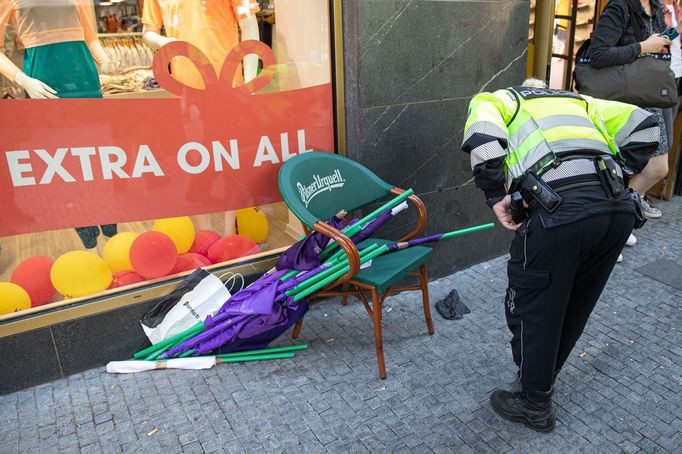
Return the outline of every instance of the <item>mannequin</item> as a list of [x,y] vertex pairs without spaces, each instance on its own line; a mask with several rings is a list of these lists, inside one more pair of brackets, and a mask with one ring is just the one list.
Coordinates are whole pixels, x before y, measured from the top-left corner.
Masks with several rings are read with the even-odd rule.
[[[242,40],[259,40],[259,31],[255,13],[260,11],[256,0],[214,0],[210,2],[199,0],[145,0],[143,11],[143,41],[153,49],[157,49],[175,40],[186,41],[196,46],[207,56],[218,74],[228,53],[238,44],[240,35]],[[204,85],[199,73],[190,62],[183,59],[172,62],[171,68],[174,78],[189,86],[201,89]],[[243,78],[240,70],[235,76],[232,86],[238,86],[253,79],[257,74],[258,58],[255,54],[244,57]],[[225,215],[225,234],[235,234],[235,212],[229,210]],[[193,217],[199,229],[211,229],[209,214]],[[165,27],[166,36],[160,35],[161,27]]]
[[[23,72],[4,53],[0,53],[0,73],[24,89],[29,97],[35,99],[47,99],[77,97],[102,97],[96,68],[93,62],[97,62],[104,72],[111,72],[117,65],[111,61],[102,47],[95,32],[91,2],[87,0],[52,0],[48,2],[41,0],[0,0],[0,49],[4,43],[5,30],[8,23],[14,24],[18,36],[26,49]],[[77,71],[77,81],[72,80]],[[59,59],[59,64],[53,64]]]
[[[3,48],[6,24],[13,24],[18,38],[25,48],[23,70],[17,67],[7,56],[0,52],[0,73],[24,89],[28,97],[34,99],[79,98],[103,98],[95,61],[105,73],[113,71],[118,65],[110,60],[100,43],[94,29],[92,2],[84,0],[0,0],[0,49]],[[75,228],[85,248],[95,248],[100,230],[97,226]],[[116,224],[101,226],[106,236],[113,236],[116,232]]]
[[[259,40],[259,34],[255,13],[260,10],[255,0],[216,0],[209,2],[198,0],[145,0],[143,16],[143,39],[150,47],[157,49],[174,40],[186,41],[198,47],[208,58],[219,74],[226,56],[238,44],[241,33],[241,40]],[[195,88],[204,88],[198,72],[193,71],[191,63],[184,61],[179,61],[172,64],[173,77]],[[258,56],[250,55],[244,59],[244,79],[239,74],[235,78],[235,85],[252,80],[257,74]],[[166,36],[161,36],[160,31],[163,25],[166,30]]]

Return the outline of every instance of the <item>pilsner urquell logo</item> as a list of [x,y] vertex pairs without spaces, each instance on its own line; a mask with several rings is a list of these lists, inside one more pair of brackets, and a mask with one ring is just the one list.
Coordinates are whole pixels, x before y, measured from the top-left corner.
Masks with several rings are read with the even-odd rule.
[[325,191],[330,191],[333,189],[343,187],[346,181],[342,176],[340,170],[336,169],[333,174],[322,177],[318,175],[313,175],[313,181],[305,187],[301,182],[297,182],[297,186],[302,200],[306,207],[317,195]]

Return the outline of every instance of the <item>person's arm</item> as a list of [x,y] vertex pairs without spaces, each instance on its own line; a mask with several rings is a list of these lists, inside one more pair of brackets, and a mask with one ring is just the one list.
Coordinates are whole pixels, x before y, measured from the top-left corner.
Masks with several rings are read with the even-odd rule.
[[103,48],[97,34],[94,19],[94,13],[92,3],[86,0],[80,0],[79,7],[79,16],[81,24],[83,28],[85,41],[94,60],[104,73],[112,73],[120,66],[120,62],[114,62]]
[[98,65],[103,68],[106,66],[112,65],[111,59],[102,46],[100,40],[96,39],[87,43],[88,47],[93,58]]
[[15,65],[4,53],[0,53],[0,73],[24,89],[31,99],[54,99],[58,98],[56,90],[39,80],[28,76]]
[[621,46],[617,45],[626,29],[629,22],[636,19],[630,17],[627,2],[619,1],[610,1],[604,9],[596,26],[591,40],[590,51],[591,66],[595,68],[601,68],[630,63],[634,61],[640,54],[649,53],[661,53],[666,51],[666,46],[671,45],[669,40],[656,34],[652,35],[644,41]]
[[155,49],[162,47],[167,44],[176,40],[176,39],[167,37],[160,34],[159,30],[145,24],[143,27],[143,40],[150,48]]
[[163,15],[157,0],[145,0],[144,4],[142,21],[143,23],[143,30],[142,34],[143,40],[151,49],[158,49],[175,40],[174,38],[167,37],[160,34],[161,29],[163,25]]
[[[251,15],[239,21],[242,41],[249,40],[259,40],[259,33],[256,15]],[[243,59],[244,69],[244,81],[248,82],[255,78],[257,74],[257,72],[259,57],[254,54],[249,54]]]
[[584,96],[588,101],[588,110],[593,122],[598,125],[603,124],[604,131],[615,144],[627,167],[635,173],[639,173],[645,167],[653,152],[657,150],[659,146],[661,132],[656,118],[645,110],[630,104],[594,98]]
[[470,159],[476,186],[484,191],[488,205],[492,207],[506,196],[504,165],[504,158],[508,155],[506,150],[509,137],[506,123],[516,111],[516,101],[506,89],[493,93],[482,93],[475,96],[469,106],[469,115],[465,126],[462,150],[470,155]]
[[[257,18],[255,14],[260,10],[256,0],[232,0],[232,6],[240,28],[241,41],[252,40],[260,40]],[[244,81],[248,82],[255,78],[257,73],[259,57],[253,53],[245,57],[243,61],[244,71]]]
[[4,48],[4,39],[7,25],[13,21],[14,15],[14,7],[6,0],[0,0],[0,73],[12,82],[17,84],[25,90],[30,98],[35,99],[52,99],[57,98],[55,90],[37,79],[29,77],[6,56],[2,51]]
[[618,42],[625,31],[630,20],[628,8],[626,2],[618,1],[610,1],[603,11],[595,28],[590,45],[590,55],[592,67],[600,68],[629,63],[635,60],[642,50],[640,43],[634,43],[623,46],[617,46]]
[[7,26],[13,21],[15,12],[8,0],[0,0],[0,74],[1,74],[14,83],[17,75],[21,71],[9,58],[4,55],[4,43]]

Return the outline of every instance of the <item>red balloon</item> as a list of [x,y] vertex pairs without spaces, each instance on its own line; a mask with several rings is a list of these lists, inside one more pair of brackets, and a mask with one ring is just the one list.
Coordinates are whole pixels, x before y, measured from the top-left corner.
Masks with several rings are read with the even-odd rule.
[[211,246],[208,251],[208,257],[213,263],[217,263],[232,260],[241,257],[254,254],[260,252],[260,248],[258,246],[250,237],[243,235],[230,235],[222,238]]
[[208,249],[216,242],[220,240],[220,235],[215,232],[206,230],[196,231],[194,242],[188,252],[196,253],[200,254],[206,257],[208,253]]
[[136,272],[147,279],[152,279],[162,277],[168,275],[174,267],[177,259],[177,250],[173,241],[169,236],[163,233],[155,231],[151,231],[142,234],[136,238],[132,244],[130,251],[130,260],[133,267]]
[[113,289],[115,288],[133,284],[145,281],[144,277],[133,271],[129,270],[121,270],[113,273],[113,279],[109,289]]
[[41,256],[34,256],[20,263],[15,269],[11,277],[11,282],[20,286],[29,294],[32,307],[41,306],[51,301],[55,294],[56,290],[51,281],[50,272],[53,262],[52,258]]
[[175,267],[173,269],[170,274],[174,274],[196,269],[205,266],[211,265],[210,260],[204,256],[197,253],[190,252],[178,255]]

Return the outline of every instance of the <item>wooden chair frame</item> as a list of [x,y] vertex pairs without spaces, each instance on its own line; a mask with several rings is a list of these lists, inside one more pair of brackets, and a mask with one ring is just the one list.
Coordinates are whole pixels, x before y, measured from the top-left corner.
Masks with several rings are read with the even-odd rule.
[[[340,278],[310,297],[318,297],[342,296],[342,304],[347,304],[347,296],[352,295],[357,296],[372,320],[375,334],[375,345],[380,378],[386,379],[386,369],[383,350],[382,324],[382,308],[386,297],[393,293],[421,290],[424,315],[429,334],[433,334],[434,330],[430,310],[428,287],[428,277],[426,264],[421,265],[418,272],[408,273],[419,277],[419,285],[403,286],[399,287],[391,286],[380,295],[375,287],[353,279],[360,268],[359,252],[354,242],[339,230],[322,221],[318,221],[313,225],[313,229],[337,241],[346,254],[349,264],[349,271]],[[417,208],[419,215],[418,225],[414,230],[402,237],[398,241],[407,241],[417,236],[425,227],[427,219],[427,213],[425,205],[416,195],[412,195],[407,199]],[[302,317],[294,327],[292,336],[294,339],[298,337],[303,321]],[[406,191],[399,188],[393,188],[390,193],[396,196]],[[342,290],[331,290],[340,285]],[[304,226],[307,234],[311,231]],[[371,299],[371,306],[368,300],[368,295]]]

